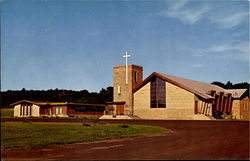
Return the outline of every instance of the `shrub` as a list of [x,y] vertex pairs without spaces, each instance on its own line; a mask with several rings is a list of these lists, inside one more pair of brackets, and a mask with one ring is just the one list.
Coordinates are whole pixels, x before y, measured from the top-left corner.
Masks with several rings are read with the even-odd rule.
[[83,126],[88,127],[92,125],[88,123],[83,123]]
[[124,124],[122,125],[118,125],[118,127],[123,128],[128,128],[130,126],[125,124]]
[[22,122],[25,124],[33,124],[29,121],[26,120]]

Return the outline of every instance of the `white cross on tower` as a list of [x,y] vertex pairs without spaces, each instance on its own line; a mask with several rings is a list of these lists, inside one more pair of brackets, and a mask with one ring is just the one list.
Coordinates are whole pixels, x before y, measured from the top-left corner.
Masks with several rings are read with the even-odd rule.
[[131,55],[128,54],[128,52],[125,52],[125,55],[123,57],[125,58],[126,66],[126,84],[128,84],[128,59]]

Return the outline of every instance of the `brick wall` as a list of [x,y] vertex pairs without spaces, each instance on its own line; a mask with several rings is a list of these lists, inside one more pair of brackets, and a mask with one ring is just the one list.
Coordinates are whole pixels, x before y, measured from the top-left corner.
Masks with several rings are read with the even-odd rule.
[[[113,69],[113,81],[114,93],[113,91],[114,100],[112,100],[116,102],[119,101],[124,101],[126,102],[126,106],[132,113],[133,99],[132,89],[141,82],[142,82],[143,76],[143,68],[139,66],[133,65],[128,65],[128,84],[126,84],[126,66],[115,66]],[[118,86],[120,86],[120,94],[118,94]],[[137,79],[135,81],[135,71],[136,73],[136,77]]]

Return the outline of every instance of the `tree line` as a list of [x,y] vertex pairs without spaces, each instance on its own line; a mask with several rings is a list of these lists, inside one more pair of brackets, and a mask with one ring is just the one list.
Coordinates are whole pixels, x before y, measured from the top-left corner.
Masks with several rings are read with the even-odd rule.
[[45,90],[27,90],[24,88],[21,90],[14,90],[2,91],[1,94],[0,108],[5,108],[9,107],[9,104],[19,101],[24,100],[40,101],[59,102],[72,102],[79,103],[102,104],[106,102],[114,100],[113,99],[113,87],[107,87],[106,89],[102,88],[99,92],[90,92],[87,90],[83,90],[77,91],[71,90],[57,89],[51,90],[53,89]]
[[[10,90],[1,92],[0,102],[0,106],[1,108],[5,108],[9,107],[9,104],[22,100],[44,101],[55,102],[69,102],[97,104],[102,104],[106,102],[114,100],[113,99],[113,87],[110,86],[105,89],[103,87],[98,93],[96,92],[88,92],[88,90],[82,90],[78,91],[58,89],[40,90],[27,90],[24,88],[21,90]],[[234,84],[229,81],[225,84],[221,82],[216,81],[211,83],[219,86],[225,89],[248,89],[248,94],[249,92],[249,83],[245,82],[239,83]]]
[[226,83],[225,84],[221,82],[215,81],[211,83],[218,86],[219,86],[225,89],[248,89],[249,91],[250,84],[246,82],[238,83],[234,84],[229,81]]

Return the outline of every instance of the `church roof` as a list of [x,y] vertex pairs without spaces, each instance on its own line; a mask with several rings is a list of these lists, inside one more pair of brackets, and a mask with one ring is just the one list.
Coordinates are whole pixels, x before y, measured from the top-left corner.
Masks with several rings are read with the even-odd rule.
[[[202,82],[188,79],[178,77],[169,75],[162,74],[154,72],[147,78],[132,90],[135,92],[147,83],[149,82],[152,77],[156,76],[179,87],[184,89],[190,92],[200,96],[206,99],[213,98],[212,96],[208,94],[208,91],[212,90],[217,92],[232,93],[231,89],[230,91],[229,91],[216,85]],[[240,92],[238,91],[236,96],[238,97],[242,95],[244,92],[240,90]],[[232,95],[234,96],[233,93]]]
[[233,97],[238,99],[239,98],[248,90],[246,89],[228,89],[227,92],[232,94]]

